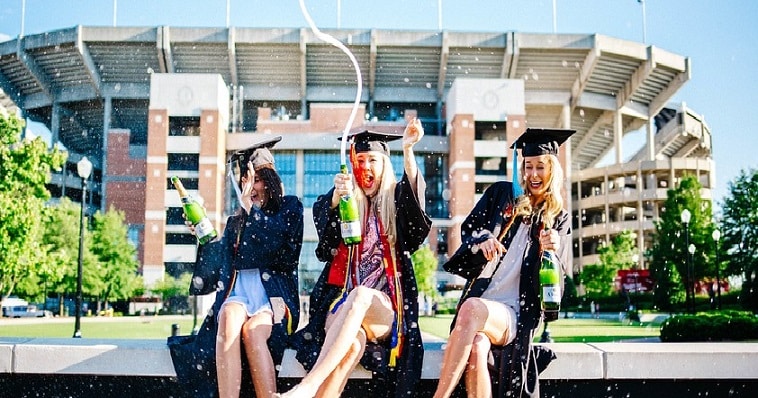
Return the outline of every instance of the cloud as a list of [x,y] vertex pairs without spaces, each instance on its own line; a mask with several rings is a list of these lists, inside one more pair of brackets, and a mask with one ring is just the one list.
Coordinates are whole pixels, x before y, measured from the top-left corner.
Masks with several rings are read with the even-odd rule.
[[0,33],[0,42],[2,42],[9,41],[11,38],[12,37],[8,35],[3,33]]

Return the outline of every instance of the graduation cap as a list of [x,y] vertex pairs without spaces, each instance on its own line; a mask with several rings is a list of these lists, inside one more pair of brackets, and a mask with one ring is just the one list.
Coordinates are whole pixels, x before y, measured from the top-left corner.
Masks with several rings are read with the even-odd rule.
[[[402,138],[402,135],[364,130],[359,130],[348,134],[348,139],[352,144],[353,150],[355,153],[359,153],[371,151],[376,151],[381,152],[389,156],[390,154],[388,143],[389,142]],[[341,136],[337,139],[342,140]]]
[[252,162],[254,169],[259,170],[264,167],[274,168],[274,159],[269,149],[276,145],[282,138],[282,136],[272,136],[258,142],[245,149],[233,153],[229,162],[233,164],[238,161],[241,169],[246,171],[248,162]]
[[523,194],[523,190],[519,182],[518,171],[518,155],[517,150],[521,149],[521,155],[525,157],[545,155],[557,155],[559,147],[572,135],[577,131],[570,129],[556,129],[534,128],[528,128],[524,133],[515,140],[511,146],[513,149],[513,184],[514,198]]

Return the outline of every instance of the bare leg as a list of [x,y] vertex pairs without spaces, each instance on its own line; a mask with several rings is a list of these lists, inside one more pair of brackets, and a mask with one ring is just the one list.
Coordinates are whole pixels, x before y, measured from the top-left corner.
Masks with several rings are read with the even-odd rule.
[[468,298],[459,309],[455,326],[448,340],[443,357],[443,364],[440,373],[440,378],[434,398],[445,398],[450,396],[463,373],[472,351],[472,345],[476,336],[481,332],[494,344],[501,345],[505,342],[505,333],[508,328],[508,318],[505,313],[504,305],[496,302],[475,298]]
[[243,342],[246,353],[255,390],[256,397],[268,397],[276,392],[276,382],[275,369],[272,357],[268,349],[267,341],[271,334],[272,324],[272,313],[265,311],[256,314],[248,319],[245,323],[242,329]]
[[365,330],[367,340],[380,339],[388,335],[391,330],[394,314],[391,303],[386,295],[376,290],[360,286],[351,291],[346,300],[333,317],[332,326],[328,328],[322,350],[313,368],[302,380],[300,384],[281,396],[287,398],[314,397],[320,387],[341,363],[350,350],[361,327]]
[[359,362],[363,354],[366,343],[366,335],[362,328],[353,343],[348,353],[338,366],[323,383],[316,394],[316,398],[327,398],[338,397],[344,389],[349,378],[349,375]]
[[489,353],[491,347],[491,343],[484,333],[478,333],[474,339],[471,353],[469,357],[468,364],[465,374],[465,384],[468,397],[473,398],[486,398],[492,396],[492,389],[487,362]]
[[238,398],[240,393],[241,373],[241,330],[247,316],[243,306],[236,303],[230,303],[222,306],[219,316],[219,321],[216,344],[216,360],[219,394],[221,398]]

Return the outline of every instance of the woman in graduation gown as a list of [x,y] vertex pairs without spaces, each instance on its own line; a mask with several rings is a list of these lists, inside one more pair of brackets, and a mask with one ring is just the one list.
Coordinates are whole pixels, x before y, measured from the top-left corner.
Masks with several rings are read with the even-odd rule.
[[[337,397],[344,388],[351,371],[358,363],[375,372],[375,390],[366,392],[370,396],[411,397],[420,376],[423,358],[423,347],[418,326],[418,293],[411,257],[427,237],[432,223],[424,210],[424,180],[417,167],[412,147],[424,136],[421,122],[415,119],[406,127],[402,138],[404,161],[404,175],[397,182],[390,161],[387,141],[401,137],[365,131],[352,135],[351,158],[354,175],[336,174],[333,188],[317,200],[313,207],[313,215],[319,238],[316,254],[326,265],[311,294],[310,323],[293,338],[293,345],[298,349],[297,358],[310,371],[300,383],[282,397]],[[358,202],[362,235],[361,243],[346,247],[341,235],[338,203],[343,195],[354,195]]]
[[[444,354],[439,383],[434,398],[449,397],[462,377],[469,397],[506,397],[539,396],[538,373],[553,359],[552,352],[532,348],[533,337],[543,315],[540,298],[539,270],[543,251],[556,252],[563,274],[568,263],[570,225],[568,213],[564,210],[561,192],[564,183],[562,169],[557,159],[558,147],[575,131],[565,130],[529,129],[514,142],[514,183],[498,182],[488,188],[461,226],[462,244],[443,268],[467,279]],[[522,150],[523,181],[517,178],[516,148]],[[494,363],[488,364],[491,350],[497,354]],[[491,377],[498,391],[493,395]],[[546,317],[556,317],[557,313],[545,313]],[[490,365],[495,373],[490,375]]]
[[[193,397],[204,396],[239,397],[244,381],[251,379],[257,397],[269,397],[276,392],[276,366],[280,364],[290,336],[296,329],[299,321],[298,266],[303,234],[303,205],[297,197],[285,195],[281,180],[274,166],[274,158],[268,149],[282,138],[278,136],[264,141],[233,155],[230,168],[239,167],[239,177],[233,178],[240,205],[238,211],[227,220],[226,228],[221,238],[198,248],[198,256],[192,290],[197,294],[206,294],[216,290],[216,300],[193,343],[193,355],[188,358],[179,358],[171,351],[181,386],[189,390],[188,395]],[[199,269],[212,269],[213,277],[197,275]],[[248,370],[250,374],[243,374],[243,368]]]

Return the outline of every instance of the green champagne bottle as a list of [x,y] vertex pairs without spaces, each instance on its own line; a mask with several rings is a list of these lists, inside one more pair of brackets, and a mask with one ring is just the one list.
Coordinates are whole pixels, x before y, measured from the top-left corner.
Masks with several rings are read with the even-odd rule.
[[559,314],[561,297],[560,276],[554,253],[550,251],[543,251],[541,267],[539,274],[541,289],[541,299],[546,323],[557,319]]
[[217,232],[215,228],[208,218],[203,207],[189,194],[178,177],[173,175],[171,178],[172,183],[179,194],[183,207],[186,219],[191,222],[195,229],[195,234],[200,244],[204,244],[212,240],[217,237]]
[[[346,245],[353,245],[361,242],[361,228],[357,203],[354,197],[350,194],[341,196],[339,203],[339,212],[341,224],[341,234]],[[347,174],[347,165],[343,164],[340,169],[341,174]]]

